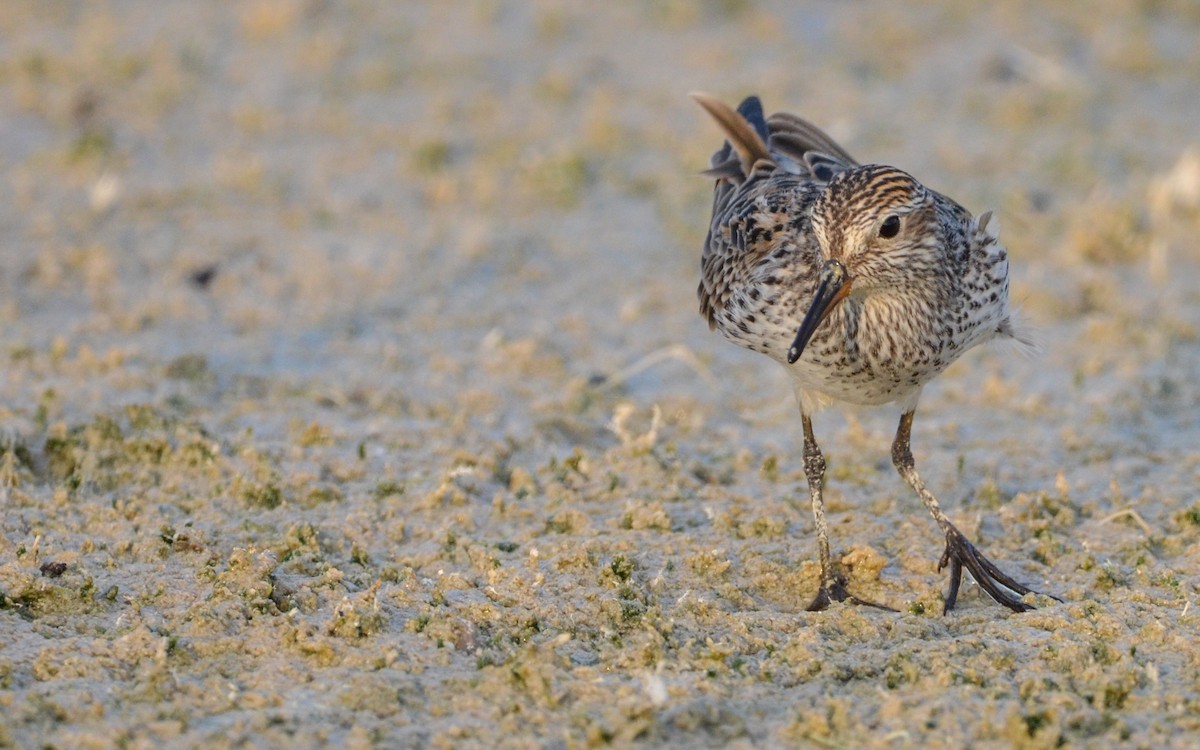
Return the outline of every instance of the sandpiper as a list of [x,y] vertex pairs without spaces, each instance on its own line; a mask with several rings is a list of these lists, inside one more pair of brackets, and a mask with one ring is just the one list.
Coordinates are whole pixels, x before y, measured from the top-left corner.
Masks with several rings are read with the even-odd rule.
[[903,411],[891,450],[894,466],[921,499],[947,539],[938,569],[950,566],[950,585],[943,612],[955,607],[964,566],[992,599],[1018,613],[1034,608],[1020,597],[1035,592],[1000,571],[952,524],[917,472],[909,445],[913,416],[922,388],[967,350],[994,338],[1012,338],[1029,346],[1008,304],[1008,260],[989,212],[977,216],[894,166],[861,165],[819,128],[793,115],[779,112],[766,119],[758,97],[749,97],[735,110],[706,94],[692,94],[723,130],[727,141],[713,156],[705,174],[716,179],[712,219],[702,258],[700,313],[728,339],[782,363],[790,374],[801,415],[804,438],[804,463],[818,539],[822,583],[808,610],[822,610],[837,600],[872,605],[847,591],[845,580],[832,565],[822,493],[826,463],[812,431],[811,414],[836,400],[865,406],[897,402]]

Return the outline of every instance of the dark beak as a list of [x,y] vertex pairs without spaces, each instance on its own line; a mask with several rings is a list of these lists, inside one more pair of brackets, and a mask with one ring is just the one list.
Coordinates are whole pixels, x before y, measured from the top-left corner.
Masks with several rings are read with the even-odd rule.
[[851,280],[844,266],[840,261],[831,259],[824,263],[819,274],[816,294],[789,350],[787,359],[789,364],[794,364],[801,356],[805,348],[819,326],[836,306],[840,302],[848,295],[851,289]]

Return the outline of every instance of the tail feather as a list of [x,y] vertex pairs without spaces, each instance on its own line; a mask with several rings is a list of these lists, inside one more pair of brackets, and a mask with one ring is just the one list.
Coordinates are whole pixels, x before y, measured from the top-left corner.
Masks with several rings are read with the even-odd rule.
[[740,184],[751,177],[757,165],[764,164],[771,170],[776,169],[793,174],[803,175],[825,183],[838,173],[859,166],[853,157],[826,133],[808,121],[788,113],[776,113],[766,119],[760,99],[756,95],[745,98],[735,111],[724,103],[707,94],[696,92],[690,95],[715,120],[726,136],[726,141],[710,160],[710,168],[702,174],[715,179]]
[[[701,92],[695,92],[690,95],[718,124],[726,135],[728,144],[737,153],[742,175],[747,175],[752,171],[754,164],[760,160],[772,160],[765,140],[760,134],[759,125],[765,131],[766,125],[762,118],[761,104],[756,97],[749,97],[738,110],[745,109],[746,113],[736,112],[723,102]],[[711,164],[713,169],[723,169],[728,159],[719,150]],[[752,124],[751,119],[757,113],[757,123]]]
[[737,113],[743,117],[754,129],[763,142],[767,142],[769,138],[769,131],[761,101],[757,96],[752,95],[745,98],[737,108]]
[[769,118],[767,123],[771,136],[770,142],[772,147],[789,154],[798,159],[810,152],[820,152],[841,163],[845,167],[858,166],[857,161],[841,146],[822,130],[808,121],[789,113],[776,113]]

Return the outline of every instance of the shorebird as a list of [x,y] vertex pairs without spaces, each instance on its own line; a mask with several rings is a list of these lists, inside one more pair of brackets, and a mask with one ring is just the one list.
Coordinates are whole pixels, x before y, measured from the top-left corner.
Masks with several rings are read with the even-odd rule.
[[789,372],[799,407],[804,437],[803,459],[818,539],[821,585],[808,610],[823,610],[834,600],[883,607],[852,595],[832,563],[822,492],[826,463],[812,430],[811,414],[834,401],[860,405],[899,404],[902,413],[891,451],[893,464],[930,512],[947,541],[937,569],[951,569],[943,614],[956,606],[964,567],[994,600],[1017,613],[1034,608],[1020,597],[1035,592],[999,570],[951,522],[917,472],[909,443],[913,419],[921,389],[967,350],[994,338],[1010,338],[1031,346],[1008,304],[1008,260],[989,211],[978,216],[895,167],[857,162],[827,134],[801,118],[781,112],[765,119],[759,98],[747,97],[736,110],[705,94],[691,95],[723,129],[727,141],[712,157],[706,175],[716,179],[712,218],[701,262],[700,311],[711,326],[733,342],[780,362]]

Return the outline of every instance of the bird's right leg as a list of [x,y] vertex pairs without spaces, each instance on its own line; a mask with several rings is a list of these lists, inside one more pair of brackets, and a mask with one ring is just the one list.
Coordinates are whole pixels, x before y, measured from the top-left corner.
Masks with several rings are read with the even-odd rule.
[[857,604],[893,611],[890,607],[861,599],[848,592],[845,578],[834,571],[831,557],[828,526],[826,519],[823,498],[823,481],[826,463],[814,436],[810,416],[801,410],[804,435],[804,468],[809,487],[818,541],[821,581],[818,593],[806,609],[810,611],[824,610],[834,601],[840,602],[847,601]]
[[833,574],[827,524],[823,500],[823,481],[826,463],[814,436],[810,415],[801,412],[804,435],[804,468],[809,488],[818,541],[821,576],[820,588],[812,603],[807,607],[807,611],[818,611],[827,608],[832,601],[844,601],[847,595],[844,582]]

